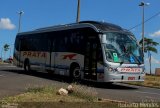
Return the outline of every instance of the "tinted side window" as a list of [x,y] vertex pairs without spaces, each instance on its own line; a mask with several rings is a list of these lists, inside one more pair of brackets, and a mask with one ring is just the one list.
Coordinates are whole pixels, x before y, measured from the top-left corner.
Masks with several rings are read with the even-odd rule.
[[82,53],[84,52],[84,48],[85,42],[84,42],[85,40],[83,34],[80,33],[80,31],[72,30],[68,31],[70,30],[66,31],[62,31],[58,33],[55,34],[55,38],[56,42],[55,44],[57,53],[58,52],[71,52],[78,53]]
[[15,48],[18,52],[19,51],[20,39],[19,37],[16,37],[15,43],[14,46],[15,44]]
[[55,45],[56,49],[55,47],[56,52],[69,52],[69,47],[68,42],[69,44],[69,37],[68,39],[69,35],[67,31],[59,31],[61,32],[57,32],[55,35]]
[[72,30],[71,35],[69,39],[71,40],[71,46],[70,44],[72,51],[73,51],[77,53],[83,54],[84,53],[84,49],[86,42],[84,34],[80,31],[76,30],[74,31],[73,32]]
[[34,34],[29,36],[28,36],[22,39],[21,44],[21,50],[24,51],[49,51],[50,50],[49,46],[50,48],[50,41],[47,37],[47,35],[45,38],[44,34]]
[[21,48],[20,46],[21,51],[29,51],[31,46],[31,40],[28,38],[22,38],[21,41]]

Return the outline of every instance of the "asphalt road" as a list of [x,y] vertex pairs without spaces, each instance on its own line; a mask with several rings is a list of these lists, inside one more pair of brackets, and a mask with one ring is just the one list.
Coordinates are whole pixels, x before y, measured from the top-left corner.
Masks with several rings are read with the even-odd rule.
[[[53,86],[62,87],[67,84],[69,84],[71,83],[68,78],[60,77],[55,76],[44,73],[36,73],[26,74],[23,70],[23,69],[10,65],[4,65],[0,64],[0,98],[7,97],[5,96],[10,96],[18,94],[25,92],[28,88],[46,86],[50,85]],[[133,86],[125,84],[117,83],[115,83],[111,85],[104,83],[100,83],[94,84],[96,83],[87,82],[83,81],[82,84],[85,85],[89,85],[92,91],[97,92],[97,96],[100,98],[115,100],[121,101],[134,102],[160,102],[160,89],[151,88],[145,87]]]

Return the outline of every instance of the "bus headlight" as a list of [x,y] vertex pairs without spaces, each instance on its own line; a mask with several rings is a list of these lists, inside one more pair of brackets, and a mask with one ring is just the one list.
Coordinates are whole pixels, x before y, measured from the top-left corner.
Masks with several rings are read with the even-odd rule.
[[141,74],[145,74],[145,69],[144,67],[141,73]]
[[113,70],[114,69],[110,67],[109,66],[108,71],[112,72]]
[[111,72],[117,72],[117,69],[110,67],[108,67],[108,71]]
[[117,68],[114,68],[109,65],[105,63],[106,64],[104,64],[107,69],[105,69],[109,72],[117,72],[118,71]]

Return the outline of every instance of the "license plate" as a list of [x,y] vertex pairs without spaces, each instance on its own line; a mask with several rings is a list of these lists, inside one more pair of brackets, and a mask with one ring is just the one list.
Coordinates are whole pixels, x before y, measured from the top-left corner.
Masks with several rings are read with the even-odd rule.
[[135,77],[128,77],[128,80],[135,80]]

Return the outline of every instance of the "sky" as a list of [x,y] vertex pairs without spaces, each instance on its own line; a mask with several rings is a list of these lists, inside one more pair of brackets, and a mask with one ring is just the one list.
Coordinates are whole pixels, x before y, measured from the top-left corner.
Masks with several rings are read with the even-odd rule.
[[[1,56],[4,57],[2,49],[5,43],[10,45],[10,49],[7,53],[6,58],[13,55],[13,47],[16,35],[18,31],[18,22],[19,16],[18,12],[22,11],[25,13],[22,15],[21,26],[21,32],[25,31],[36,30],[34,29],[50,26],[64,24],[72,23],[76,22],[77,6],[77,0],[0,0],[0,46]],[[140,4],[141,0],[81,0],[81,5],[80,20],[82,21],[86,20],[103,21],[111,23],[116,24],[126,29],[129,29],[133,27],[142,22],[142,7],[138,6]],[[160,43],[160,13],[146,23],[145,24],[145,37],[150,38],[159,43]],[[145,3],[149,3],[149,5],[145,7],[145,20],[150,18],[157,13],[160,12],[160,0],[143,0]],[[156,68],[160,67],[160,45],[157,46],[158,54],[152,53],[152,72],[154,72]],[[141,25],[131,30],[131,32],[136,36],[137,40],[141,40],[142,29]],[[146,71],[149,71],[148,57],[146,53],[145,58]]]

